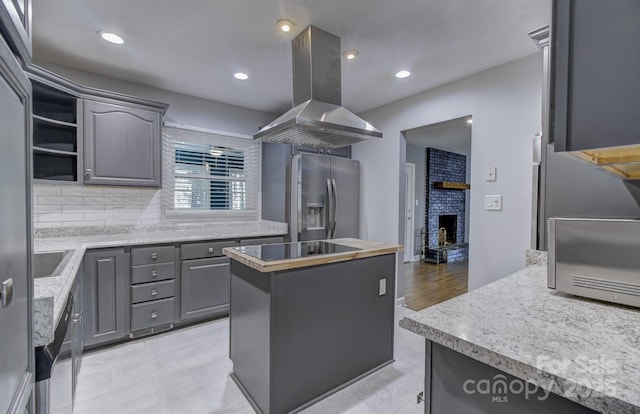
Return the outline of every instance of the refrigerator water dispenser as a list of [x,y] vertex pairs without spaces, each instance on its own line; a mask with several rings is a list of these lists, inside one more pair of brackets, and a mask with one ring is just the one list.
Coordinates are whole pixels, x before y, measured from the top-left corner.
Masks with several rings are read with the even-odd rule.
[[325,222],[324,203],[307,203],[306,207],[307,215],[307,230],[321,230],[325,229]]

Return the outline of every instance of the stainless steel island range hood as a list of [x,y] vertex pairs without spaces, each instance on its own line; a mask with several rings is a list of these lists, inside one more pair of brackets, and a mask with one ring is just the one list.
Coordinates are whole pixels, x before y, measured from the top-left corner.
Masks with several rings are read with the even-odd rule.
[[262,141],[328,148],[337,148],[372,139],[382,138],[382,132],[341,105],[341,53],[340,38],[313,26],[309,26],[292,41],[293,69],[293,108],[272,122],[262,128],[254,135],[254,139]]

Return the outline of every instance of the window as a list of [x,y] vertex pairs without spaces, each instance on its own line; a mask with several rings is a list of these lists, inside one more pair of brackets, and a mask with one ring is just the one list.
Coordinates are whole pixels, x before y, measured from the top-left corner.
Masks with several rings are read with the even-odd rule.
[[165,126],[163,130],[163,156],[164,160],[163,199],[165,214],[177,216],[182,215],[189,217],[199,215],[211,218],[220,217],[236,217],[259,218],[260,146],[249,138],[240,138],[206,131],[169,127]]

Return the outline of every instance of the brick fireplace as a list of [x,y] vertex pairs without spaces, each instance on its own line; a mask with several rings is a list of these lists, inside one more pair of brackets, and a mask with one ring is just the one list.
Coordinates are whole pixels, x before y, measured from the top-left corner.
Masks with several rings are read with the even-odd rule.
[[[450,247],[447,251],[447,261],[452,262],[468,260],[468,247],[465,243],[466,197],[469,190],[444,189],[434,188],[434,182],[443,182],[466,183],[466,156],[433,148],[426,148],[426,183],[425,222],[429,246],[438,246],[438,230],[443,227],[447,230],[447,241]],[[428,256],[435,257],[435,251]]]

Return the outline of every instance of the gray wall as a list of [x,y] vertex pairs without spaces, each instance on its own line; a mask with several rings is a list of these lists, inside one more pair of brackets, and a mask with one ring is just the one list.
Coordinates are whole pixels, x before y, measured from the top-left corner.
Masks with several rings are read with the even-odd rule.
[[45,62],[34,62],[35,64],[82,85],[121,93],[166,103],[170,105],[164,120],[178,123],[221,131],[252,135],[257,131],[259,127],[273,120],[275,116],[271,114],[213,101],[125,81]]
[[[426,165],[426,148],[408,144],[406,145],[406,162],[415,164],[415,196],[418,201],[418,206],[414,206],[414,234],[420,234],[420,230],[425,224],[425,191]],[[420,244],[415,245],[415,250],[419,251]],[[415,243],[418,243],[421,239],[417,238]]]
[[[600,217],[623,218],[640,218],[640,181],[624,181],[611,173],[580,160],[568,153],[555,153],[552,145],[547,145],[546,182],[546,218],[557,217]],[[542,247],[546,249],[546,236]]]
[[[400,189],[404,187],[404,172],[401,173],[398,163],[404,167],[405,157],[398,144],[402,131],[469,115],[473,116],[471,171],[469,289],[475,289],[521,269],[525,266],[525,250],[529,248],[531,228],[532,136],[541,129],[542,53],[538,53],[490,69],[373,110],[361,115],[385,134],[383,139],[353,146],[353,156],[361,161],[364,185],[361,212],[361,234],[365,239],[403,244],[403,233],[400,217]],[[500,193],[503,197],[503,211],[484,211],[484,195]],[[484,181],[484,172],[490,165],[498,168],[498,179],[494,182]],[[402,275],[398,275],[400,292]]]

